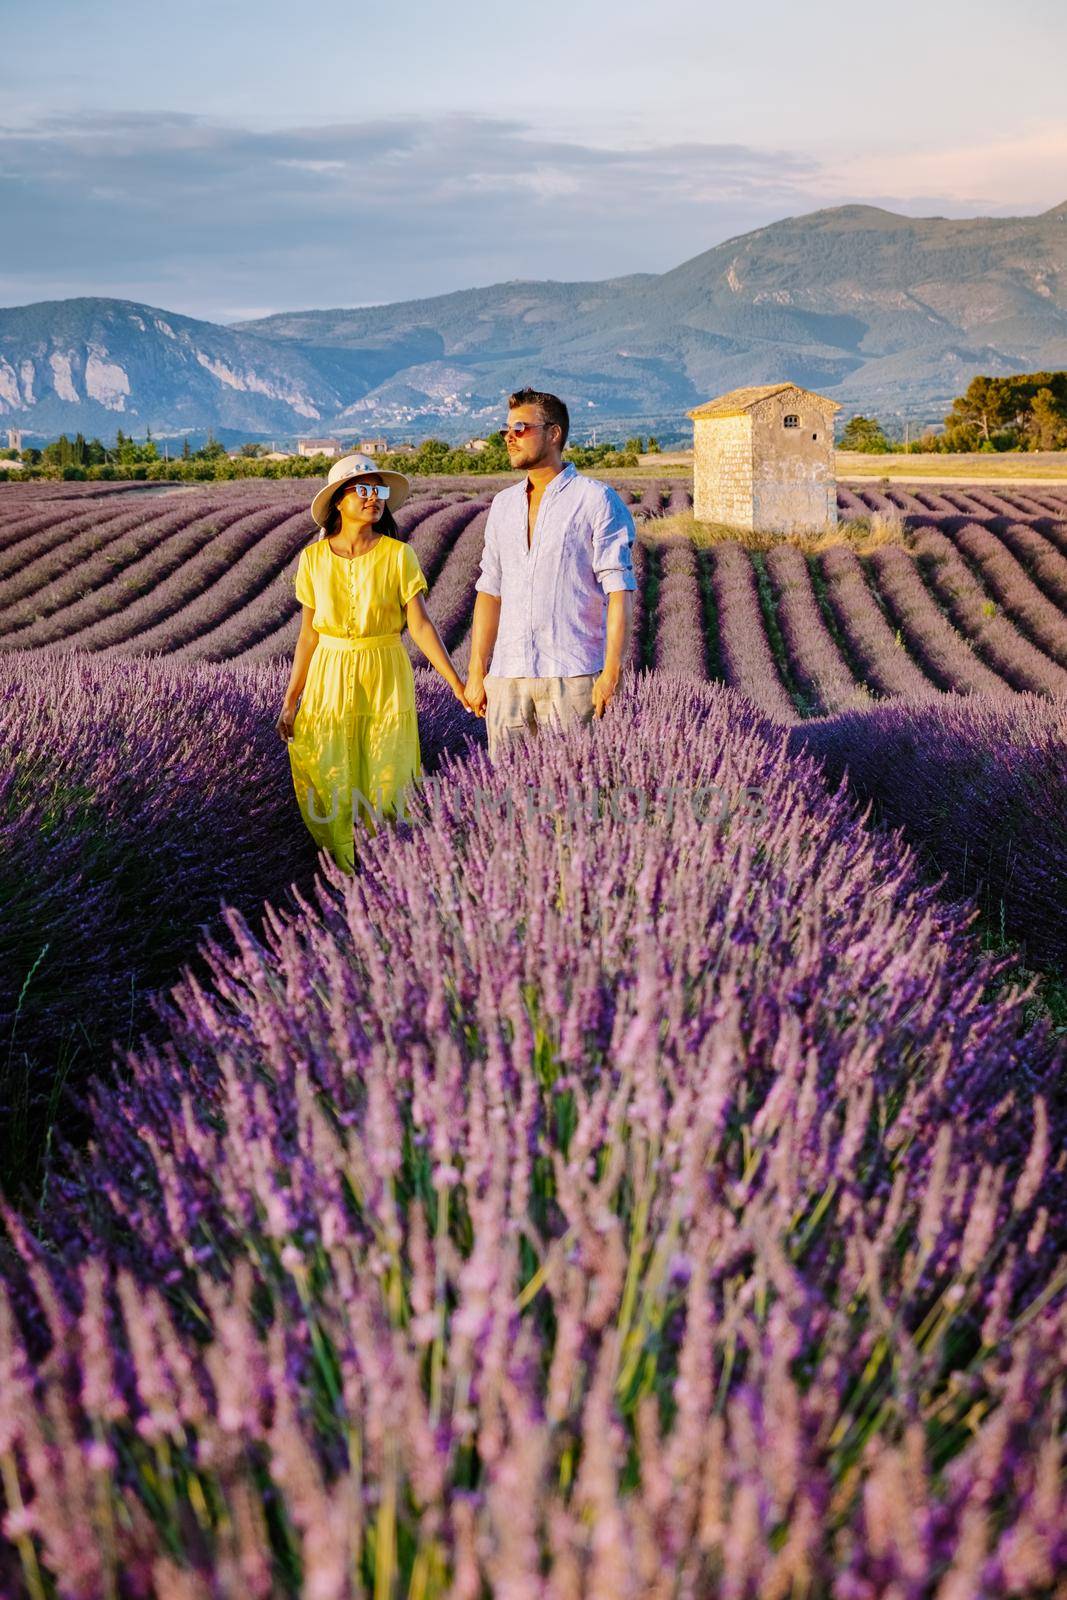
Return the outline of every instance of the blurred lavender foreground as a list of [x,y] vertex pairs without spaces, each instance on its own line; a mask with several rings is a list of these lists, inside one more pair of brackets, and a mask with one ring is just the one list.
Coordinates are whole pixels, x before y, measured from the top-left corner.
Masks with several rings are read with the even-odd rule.
[[[734,691],[659,672],[624,682],[613,720],[515,750],[495,772],[475,753],[399,829],[382,833],[355,879],[331,871],[301,911],[270,915],[262,938],[235,911],[205,956],[215,981],[180,985],[159,1013],[168,1037],[129,1053],[125,1080],[94,1095],[92,1144],[60,1154],[44,1213],[25,1221],[6,1208],[8,1290],[0,1293],[0,1463],[6,1511],[0,1573],[8,1590],[68,1596],[542,1597],[553,1600],[683,1597],[983,1597],[1052,1594],[1067,1561],[1062,1371],[1066,1332],[1064,1048],[1024,1021],[1025,999],[964,929],[968,913],[936,896],[893,836],[867,829],[808,756]],[[591,814],[537,806],[579,782]]]
[[[214,665],[39,651],[0,654],[0,1111],[0,1185],[9,1195],[36,1182],[41,1147],[62,1106],[69,1107],[90,1070],[100,1070],[110,1059],[112,1038],[127,1046],[148,1022],[147,994],[174,980],[225,902],[249,916],[260,912],[264,898],[284,899],[292,882],[310,886],[317,857],[296,806],[287,754],[274,726],[288,672],[286,663]],[[436,701],[440,712],[423,716],[423,742],[430,769],[463,712]]]

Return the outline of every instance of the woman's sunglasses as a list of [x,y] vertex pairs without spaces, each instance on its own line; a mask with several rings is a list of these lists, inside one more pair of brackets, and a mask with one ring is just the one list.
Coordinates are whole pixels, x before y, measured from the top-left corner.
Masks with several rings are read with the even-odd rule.
[[346,494],[354,491],[360,499],[365,500],[372,498],[383,501],[389,500],[390,488],[385,485],[376,485],[363,482],[353,482],[346,486],[341,494]]

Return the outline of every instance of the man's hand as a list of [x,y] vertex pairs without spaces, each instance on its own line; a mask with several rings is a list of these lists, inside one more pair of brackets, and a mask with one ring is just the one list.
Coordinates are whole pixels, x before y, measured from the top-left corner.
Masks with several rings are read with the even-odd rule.
[[595,718],[601,717],[616,691],[620,675],[618,670],[612,671],[605,668],[594,681],[592,688],[592,698]]
[[484,683],[484,676],[480,671],[470,670],[464,688],[464,699],[471,710],[480,716],[485,716],[487,699]]

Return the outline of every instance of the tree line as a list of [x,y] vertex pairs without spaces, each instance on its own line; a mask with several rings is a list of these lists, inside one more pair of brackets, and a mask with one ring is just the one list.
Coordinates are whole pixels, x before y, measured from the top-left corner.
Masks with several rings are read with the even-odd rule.
[[[906,444],[891,440],[877,417],[855,415],[846,423],[837,447],[870,454],[1067,450],[1067,370],[1009,376],[977,376],[953,402],[941,432],[926,431]],[[252,477],[278,478],[323,476],[329,469],[331,457],[291,455],[280,461],[263,460],[264,446],[247,442],[234,457],[212,436],[195,450],[185,438],[180,454],[163,458],[149,428],[142,442],[118,431],[114,447],[78,434],[20,452],[25,469],[16,478],[121,479],[204,481]],[[510,471],[502,436],[495,432],[477,453],[437,438],[426,439],[414,450],[384,453],[377,458],[380,466],[420,476],[479,475]],[[572,445],[564,455],[581,470],[606,470],[637,465],[640,455],[660,452],[656,437],[633,436],[620,443]],[[18,453],[7,449],[0,456],[11,458]]]
[[[203,446],[193,450],[187,438],[178,454],[164,458],[149,428],[143,441],[138,441],[118,430],[115,446],[105,446],[98,438],[86,439],[80,432],[72,439],[64,435],[40,448],[25,447],[20,456],[26,470],[11,476],[13,481],[24,481],[28,477],[76,480],[216,481],[240,478],[322,477],[328,472],[332,458],[322,454],[308,456],[292,455],[276,461],[263,459],[264,446],[248,442],[233,456],[211,435]],[[423,440],[414,451],[382,453],[375,458],[381,467],[419,476],[479,475],[511,471],[502,436],[496,432],[477,453],[434,438]],[[660,452],[656,438],[635,436],[620,444],[605,443],[570,446],[564,456],[582,470],[637,466],[640,454]],[[6,450],[0,454],[13,459],[18,452]]]
[[867,453],[918,452],[940,452],[1053,451],[1067,448],[1067,371],[1049,371],[1023,375],[974,377],[964,394],[957,397],[944,421],[944,432],[926,432],[906,446],[889,440],[877,418],[856,415],[846,423],[838,447]]

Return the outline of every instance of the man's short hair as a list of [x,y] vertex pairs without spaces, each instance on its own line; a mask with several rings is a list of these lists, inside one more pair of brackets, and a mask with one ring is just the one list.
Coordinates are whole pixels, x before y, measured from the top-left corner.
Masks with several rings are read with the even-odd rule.
[[566,445],[569,429],[569,412],[564,402],[554,394],[538,391],[531,388],[523,388],[509,396],[508,405],[509,409],[521,406],[535,406],[540,409],[544,423],[548,425],[557,424],[561,430],[560,450]]

